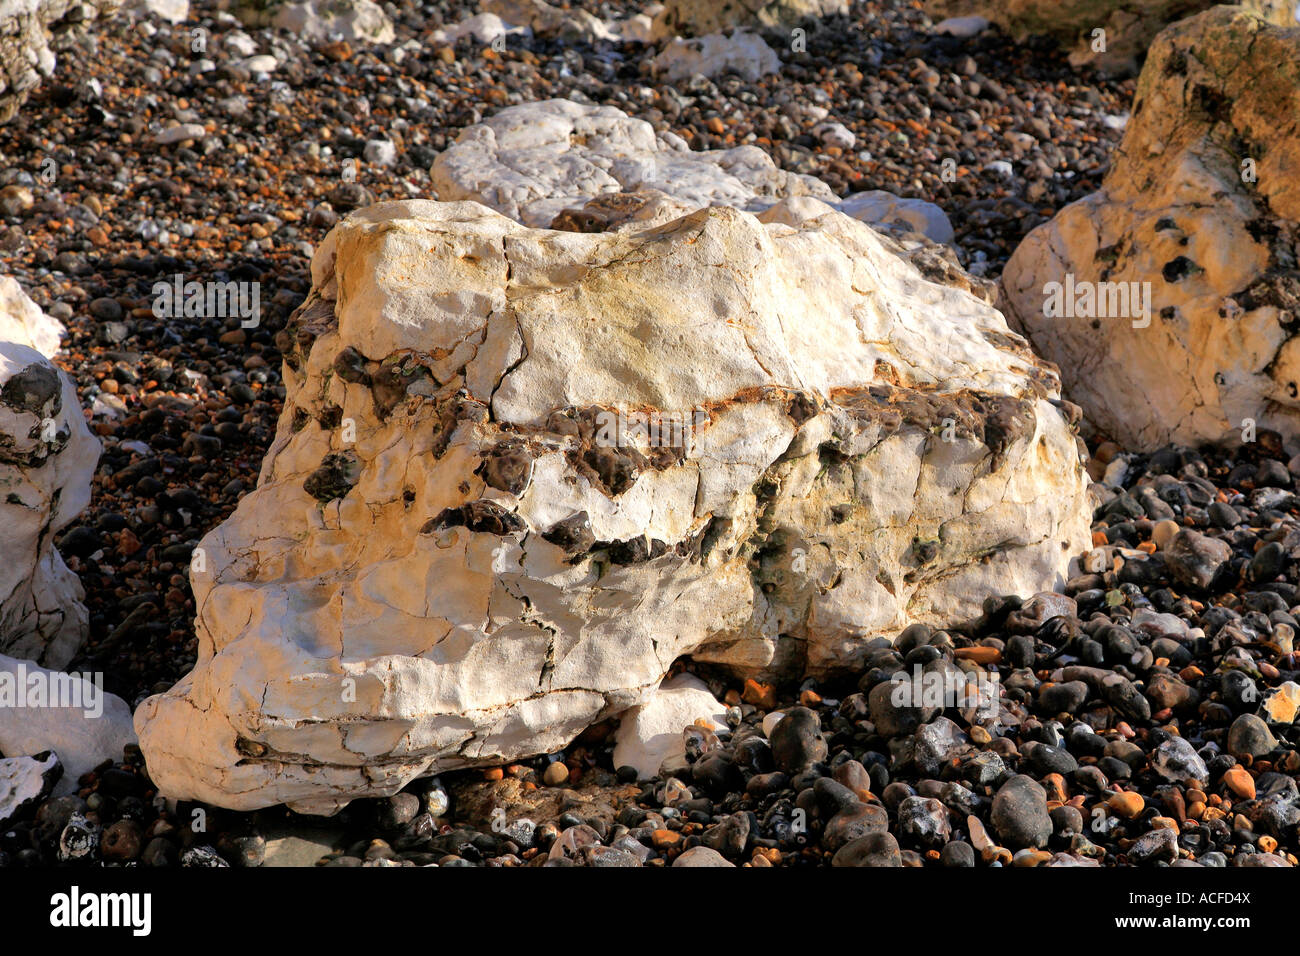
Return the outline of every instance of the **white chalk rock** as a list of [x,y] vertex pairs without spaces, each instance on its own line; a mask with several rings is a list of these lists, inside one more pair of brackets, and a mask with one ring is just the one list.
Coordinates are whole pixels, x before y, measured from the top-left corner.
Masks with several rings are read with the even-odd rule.
[[175,24],[189,19],[189,0],[132,0],[130,11],[138,15],[153,15],[164,21]]
[[56,788],[56,795],[75,791],[77,778],[109,759],[122,760],[124,746],[136,742],[131,710],[122,698],[102,690],[102,675],[64,673],[41,668],[31,662],[0,655],[0,753],[10,757],[54,751],[66,772]]
[[1089,543],[1089,508],[1076,440],[1053,402],[1056,380],[991,307],[960,289],[928,282],[866,225],[806,199],[803,215],[781,203],[762,218],[721,206],[649,228],[590,234],[528,229],[476,203],[386,202],[353,213],[326,236],[312,262],[313,290],[293,318],[285,408],[256,489],[199,544],[203,569],[192,572],[199,651],[195,669],[171,690],[140,705],[135,720],[152,778],[164,794],[248,810],[281,802],[323,813],[358,797],[392,793],[418,775],[554,752],[591,724],[645,702],[677,659],[689,655],[749,676],[824,675],[860,667],[866,642],[918,620],[944,626],[977,618],[987,595],[1030,592],[1064,584],[1068,558]]
[[[1300,89],[1300,32],[1276,28],[1234,8],[1220,7],[1170,26],[1154,43],[1138,84],[1132,118],[1101,190],[1065,208],[1022,240],[1003,273],[1008,319],[1029,337],[1038,353],[1060,366],[1067,393],[1094,426],[1131,450],[1151,450],[1165,444],[1247,439],[1255,429],[1275,429],[1289,441],[1300,441],[1300,339],[1293,330],[1300,315],[1300,282],[1296,279],[1294,238],[1300,227],[1299,137],[1294,127],[1273,122],[1279,103],[1292,102]],[[1253,146],[1240,145],[1241,130],[1253,130]]]
[[870,224],[899,224],[938,243],[951,243],[955,234],[950,221],[941,208],[923,200],[902,198],[881,189],[852,194],[838,204],[839,211]]
[[735,73],[749,82],[757,82],[762,76],[780,71],[782,61],[759,35],[742,30],[735,30],[729,35],[715,33],[692,39],[674,38],[652,62],[654,71],[669,82],[677,82],[698,74],[711,78],[727,73]]
[[686,755],[683,730],[701,719],[708,721],[711,730],[718,731],[728,730],[725,718],[726,706],[714,698],[703,681],[687,672],[665,681],[651,694],[646,702],[621,715],[619,729],[615,732],[614,767],[633,766],[642,780],[654,777],[665,760],[671,757],[682,758]]
[[0,490],[0,535],[4,558],[0,565],[0,651],[58,667],[67,663],[86,638],[88,620],[81,581],[65,565],[52,540],[89,503],[91,483],[101,445],[88,429],[72,381],[48,359],[57,349],[61,325],[38,309],[11,277],[0,277]]
[[10,822],[48,796],[53,790],[63,771],[56,756],[51,753],[40,756],[22,756],[0,759],[0,829],[6,828]]
[[0,276],[0,342],[9,342],[27,345],[47,358],[53,358],[60,348],[60,339],[66,330],[59,321],[48,315],[27,296],[17,281],[8,276]]
[[[467,129],[434,161],[430,177],[441,201],[475,200],[529,226],[558,228],[556,217],[596,199],[616,205],[627,201],[639,209],[642,201],[627,200],[625,192],[660,199],[654,210],[638,213],[638,224],[671,208],[673,217],[711,205],[724,205],[756,213],[786,198],[805,197],[820,200],[870,224],[904,223],[935,242],[951,242],[953,229],[940,208],[920,200],[904,199],[882,191],[856,194],[841,202],[819,178],[780,170],[765,152],[752,144],[723,150],[693,151],[674,133],[656,135],[652,126],[613,107],[587,105],[556,99],[510,107]],[[587,231],[570,221],[563,228]],[[596,222],[588,228],[618,228]]]
[[393,43],[396,35],[392,22],[380,6],[372,0],[306,0],[302,3],[285,0],[234,0],[236,14],[245,25],[257,27],[270,26],[317,43],[329,41],[337,37],[350,42],[386,44]]
[[589,42],[618,39],[618,34],[611,26],[592,14],[575,6],[568,9],[559,8],[542,0],[485,0],[481,7],[510,26],[529,30],[540,36],[554,36],[580,38]]
[[991,24],[989,20],[981,16],[948,17],[935,25],[935,33],[942,35],[948,35],[961,38],[971,38],[978,35],[988,29]]
[[505,37],[511,33],[510,29],[497,14],[488,12],[477,14],[450,27],[434,30],[429,41],[436,46],[445,45],[453,45],[462,38],[470,35],[477,43],[488,45],[497,39]]
[[674,134],[658,135],[650,124],[612,108],[556,99],[505,108],[481,123],[467,128],[436,159],[431,170],[433,186],[442,201],[475,200],[528,226],[549,227],[558,214],[598,196],[649,187],[661,191],[691,210],[714,204],[759,211],[788,196],[806,195],[832,202],[836,199],[828,186],[813,177],[781,171],[759,147],[743,146],[726,150],[692,151]]

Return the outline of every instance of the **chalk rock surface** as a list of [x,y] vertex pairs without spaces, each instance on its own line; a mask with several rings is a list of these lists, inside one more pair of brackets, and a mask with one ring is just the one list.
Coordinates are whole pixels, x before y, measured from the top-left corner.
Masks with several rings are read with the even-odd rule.
[[189,0],[130,0],[127,10],[138,16],[152,15],[173,24],[183,22],[189,18]]
[[762,76],[780,71],[781,62],[775,51],[758,35],[744,30],[736,30],[728,34],[714,33],[695,38],[673,38],[652,62],[655,72],[670,83],[688,79],[697,73],[710,78],[732,71],[751,83],[757,82]]
[[[1065,208],[1026,237],[1008,262],[1002,278],[1008,319],[1032,340],[1036,352],[1060,366],[1067,394],[1097,428],[1133,450],[1152,449],[1171,441],[1194,443],[1241,435],[1248,422],[1300,439],[1300,286],[1296,258],[1300,227],[1300,135],[1294,124],[1277,123],[1279,105],[1300,101],[1300,30],[1274,28],[1244,12],[1221,7],[1176,24],[1159,36],[1139,80],[1132,119],[1101,190]],[[1054,296],[1053,282],[1075,294]],[[1132,306],[1145,297],[1147,315]]]
[[676,214],[715,204],[757,211],[790,196],[811,196],[831,203],[837,200],[830,188],[814,177],[781,171],[764,151],[752,145],[723,150],[692,151],[683,140],[671,133],[658,134],[649,123],[631,117],[614,107],[587,105],[560,98],[506,108],[465,130],[435,160],[430,173],[440,201],[475,200],[527,226],[548,228],[559,214],[597,196],[652,188],[677,201]]
[[664,681],[645,703],[632,708],[623,714],[616,732],[613,759],[615,767],[633,766],[643,780],[656,776],[666,759],[685,756],[686,750],[683,731],[700,720],[705,721],[711,730],[722,731],[727,729],[725,718],[726,706],[716,699],[703,681],[689,673],[683,673]]
[[[609,223],[581,225],[557,223],[557,218],[595,199],[608,203],[625,202],[626,194],[651,195],[660,200],[651,211],[641,211],[632,217],[639,224],[670,219],[712,204],[759,212],[788,197],[808,197],[823,201],[869,223],[903,222],[936,242],[949,242],[954,230],[938,206],[919,200],[901,199],[880,191],[853,195],[842,201],[817,177],[780,170],[764,150],[750,144],[723,150],[692,151],[675,133],[657,133],[652,126],[613,107],[581,104],[559,98],[509,107],[468,128],[435,159],[431,171],[432,184],[440,201],[475,200],[528,226],[600,231],[613,227]],[[669,45],[662,57],[677,48]]]
[[55,752],[65,772],[55,789],[57,794],[75,792],[77,779],[108,759],[122,760],[125,745],[136,743],[130,706],[121,698],[105,691],[89,675],[48,670],[26,661],[0,655],[0,753],[7,757]]
[[[1133,72],[1159,32],[1168,25],[1214,6],[1217,0],[1054,0],[1050,4],[1037,0],[926,0],[925,9],[935,20],[977,14],[997,24],[1019,42],[1033,35],[1050,36],[1067,48],[1071,65],[1087,65],[1111,74]],[[1245,0],[1232,6],[1279,26],[1296,26],[1296,0]]]
[[152,777],[164,794],[246,809],[280,803],[325,813],[359,796],[393,793],[417,775],[555,751],[594,722],[642,703],[683,655],[756,676],[819,675],[860,665],[868,638],[894,635],[910,620],[947,624],[977,617],[988,594],[1030,593],[1064,583],[1068,557],[1087,545],[1089,511],[1076,439],[1054,401],[1058,383],[994,309],[960,289],[928,282],[868,227],[810,199],[779,204],[761,217],[718,206],[661,225],[596,235],[529,229],[476,203],[386,202],[355,212],[331,231],[312,260],[313,290],[292,320],[285,409],[256,488],[199,546],[202,570],[192,571],[200,652],[192,673],[136,710],[136,726]]
[[57,59],[55,50],[61,39],[85,27],[88,23],[112,14],[120,6],[120,0],[0,0],[0,124],[10,121],[32,90],[53,73]]
[[382,8],[372,0],[304,0],[298,3],[287,0],[234,0],[236,14],[245,25],[256,27],[270,27],[297,35],[314,42],[324,42],[336,36],[353,43],[392,43],[396,36],[392,22]]
[[56,756],[47,753],[39,757],[23,756],[0,759],[0,827],[5,827],[52,792],[63,771]]
[[11,277],[0,277],[0,530],[4,559],[0,564],[0,651],[55,667],[64,666],[84,641],[88,624],[82,585],[54,548],[54,537],[89,503],[91,482],[101,445],[88,429],[72,381],[49,360],[57,348],[62,326],[38,308]]

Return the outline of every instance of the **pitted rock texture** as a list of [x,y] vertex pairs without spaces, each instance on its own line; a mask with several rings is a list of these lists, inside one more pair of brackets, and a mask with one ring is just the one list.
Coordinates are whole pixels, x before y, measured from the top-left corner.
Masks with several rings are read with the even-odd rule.
[[[664,221],[707,206],[719,204],[757,213],[786,198],[807,197],[823,201],[873,225],[903,224],[907,233],[942,243],[952,240],[953,230],[942,210],[921,200],[901,199],[879,191],[840,199],[817,177],[780,170],[763,150],[750,144],[723,150],[692,151],[675,133],[656,133],[650,124],[609,106],[585,105],[561,98],[509,107],[466,129],[436,158],[430,172],[436,195],[442,201],[475,200],[523,224],[536,227],[575,228],[556,223],[557,218],[591,201],[622,202],[627,194],[658,197],[656,221]],[[667,69],[676,61],[672,44],[665,51]],[[634,217],[641,222],[653,217],[643,212]]]
[[432,184],[441,201],[475,200],[525,225],[548,228],[556,216],[595,197],[651,187],[679,202],[681,213],[714,204],[759,211],[787,197],[805,195],[834,203],[835,197],[829,187],[814,177],[782,171],[758,146],[743,146],[725,150],[693,151],[674,133],[657,134],[651,125],[612,107],[580,104],[569,100],[555,99],[505,108],[479,124],[467,128],[436,159],[431,170]]
[[[1018,41],[1039,34],[1055,39],[1068,50],[1071,64],[1078,66],[1088,65],[1110,74],[1133,73],[1157,34],[1169,25],[1215,6],[1215,0],[1054,0],[1048,4],[1039,0],[925,0],[925,9],[935,20],[977,14],[1000,26]],[[1295,0],[1245,0],[1233,6],[1281,27],[1295,26]]]
[[[1300,142],[1295,105],[1300,99],[1300,29],[1279,29],[1231,8],[1217,8],[1170,27],[1156,41],[1140,78],[1130,126],[1101,190],[1067,207],[1024,239],[1003,271],[1003,290],[1008,318],[1030,339],[1038,353],[1061,367],[1066,392],[1098,430],[1135,450],[1240,437],[1250,427],[1276,429],[1291,441],[1300,436],[1300,341],[1294,334],[1300,315],[1300,278],[1296,258],[1300,227]],[[1048,317],[1046,284],[1066,282],[1067,274],[1075,285],[1149,282],[1149,327],[1143,317]]]
[[72,381],[49,360],[58,348],[59,322],[43,314],[11,277],[0,277],[0,537],[5,561],[0,562],[0,652],[58,668],[66,664],[86,638],[88,620],[81,581],[67,567],[54,547],[54,537],[89,503],[91,482],[101,446],[88,430]]
[[0,123],[9,122],[33,89],[54,73],[57,58],[55,49],[63,38],[96,19],[108,16],[118,9],[121,0],[0,0]]
[[[960,289],[929,283],[866,225],[808,200],[779,204],[761,217],[720,206],[641,230],[591,234],[529,229],[475,203],[387,202],[356,212],[328,234],[313,260],[313,288],[286,338],[286,407],[256,490],[199,545],[204,571],[193,570],[200,657],[190,676],[137,709],[136,725],[152,778],[164,794],[244,809],[282,803],[323,813],[362,795],[390,794],[418,775],[555,751],[592,723],[644,702],[678,658],[688,655],[738,673],[780,678],[860,667],[866,639],[893,635],[913,619],[943,624],[978,618],[986,596],[1063,585],[1069,556],[1087,545],[1089,508],[1077,441],[1054,402],[1057,382],[992,308]],[[691,431],[635,429],[637,412],[690,423]]]
[[744,26],[783,27],[796,25],[805,17],[820,17],[848,13],[848,0],[667,0],[663,9],[654,20],[660,33],[676,34],[682,36],[702,36]]

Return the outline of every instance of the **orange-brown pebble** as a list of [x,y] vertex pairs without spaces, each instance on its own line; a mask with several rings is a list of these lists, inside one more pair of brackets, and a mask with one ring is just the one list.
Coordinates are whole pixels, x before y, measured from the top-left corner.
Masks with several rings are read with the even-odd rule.
[[1050,773],[1043,778],[1042,785],[1046,791],[1048,800],[1063,804],[1068,796],[1064,779],[1060,773]]
[[504,776],[504,770],[500,767],[488,768],[484,773],[485,779],[489,781],[498,781],[502,780]]
[[815,692],[809,689],[803,691],[800,695],[800,702],[803,706],[811,708],[819,705],[822,701],[822,697]]
[[955,658],[969,660],[975,663],[983,665],[995,663],[1001,660],[1002,653],[999,648],[979,645],[971,647],[959,648],[954,649],[953,654]]
[[1247,800],[1253,800],[1256,795],[1256,788],[1254,780],[1249,773],[1242,767],[1235,766],[1224,772],[1223,781],[1230,791],[1238,797]]
[[1099,546],[1103,546],[1109,543],[1106,535],[1104,531],[1092,531],[1092,543],[1094,547]]
[[761,684],[751,678],[746,680],[742,697],[743,701],[763,708],[770,709],[776,707],[775,688],[771,686]]
[[1124,819],[1135,819],[1145,808],[1145,801],[1141,795],[1133,791],[1123,791],[1115,794],[1107,800],[1107,807],[1118,816]]
[[1257,842],[1259,849],[1266,853],[1271,853],[1275,852],[1278,846],[1277,840],[1270,836],[1260,836]]
[[658,829],[653,831],[651,837],[652,843],[656,850],[664,850],[672,847],[682,840],[681,835],[677,832],[665,829]]

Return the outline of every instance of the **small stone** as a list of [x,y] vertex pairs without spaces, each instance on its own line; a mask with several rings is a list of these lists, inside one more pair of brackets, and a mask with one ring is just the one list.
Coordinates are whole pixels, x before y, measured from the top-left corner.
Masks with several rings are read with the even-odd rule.
[[570,774],[567,766],[561,761],[554,761],[548,765],[543,774],[543,782],[548,786],[555,787],[560,786],[568,782]]
[[1145,808],[1145,801],[1141,794],[1133,791],[1123,791],[1116,793],[1108,799],[1106,805],[1116,816],[1126,820],[1132,820],[1137,818]]
[[134,860],[139,856],[142,848],[142,830],[137,822],[127,819],[121,819],[105,829],[101,838],[100,847],[102,857],[107,861],[124,862]]
[[672,868],[685,867],[698,867],[731,868],[735,866],[718,852],[705,846],[696,846],[680,854],[672,863]]
[[58,857],[60,861],[66,863],[93,859],[99,848],[101,837],[101,830],[98,825],[89,821],[86,816],[74,812],[60,835],[58,843]]
[[1162,828],[1151,831],[1139,838],[1128,851],[1128,859],[1136,864],[1151,864],[1162,861],[1170,863],[1177,859],[1178,853],[1177,833],[1173,829]]
[[796,774],[806,769],[814,763],[825,759],[829,747],[821,731],[820,722],[815,712],[805,707],[796,707],[790,709],[773,729],[770,740],[773,756],[778,768],[789,774]]
[[1230,546],[1225,542],[1190,529],[1182,529],[1171,539],[1164,551],[1165,560],[1176,580],[1183,584],[1204,590],[1209,588],[1220,569],[1227,563],[1232,553]]
[[1237,718],[1229,728],[1226,744],[1228,752],[1239,758],[1249,756],[1253,758],[1265,756],[1278,746],[1278,742],[1262,719],[1252,714],[1246,714]]
[[902,861],[899,846],[893,835],[887,832],[873,832],[852,841],[836,852],[832,859],[832,867],[902,867]]
[[1262,701],[1260,707],[1262,715],[1269,721],[1276,724],[1289,724],[1294,722],[1300,710],[1300,685],[1293,681],[1287,681],[1276,687],[1271,689]]
[[1177,533],[1183,529],[1177,522],[1167,518],[1156,522],[1151,533],[1151,539],[1159,550],[1164,550]]
[[1196,752],[1188,741],[1180,737],[1173,737],[1158,746],[1151,759],[1153,769],[1166,780],[1180,783],[1188,780],[1203,781],[1208,778],[1209,773],[1204,761]]
[[1013,849],[1044,846],[1052,833],[1052,826],[1046,803],[1046,791],[1032,778],[1024,774],[1011,777],[998,791],[994,798],[991,817],[992,823],[1000,839]]
[[898,808],[897,813],[900,832],[916,843],[929,847],[938,848],[948,842],[951,833],[947,809],[938,799],[915,796],[904,799]]
[[1247,800],[1253,800],[1256,796],[1256,787],[1255,782],[1248,771],[1239,766],[1234,766],[1226,771],[1223,776],[1223,782],[1235,796]]

